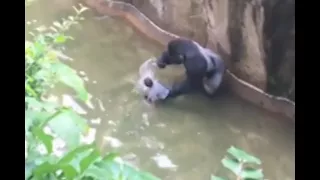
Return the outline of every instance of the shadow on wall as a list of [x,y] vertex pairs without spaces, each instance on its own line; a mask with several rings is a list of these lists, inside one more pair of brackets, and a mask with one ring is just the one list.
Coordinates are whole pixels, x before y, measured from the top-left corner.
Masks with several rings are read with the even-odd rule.
[[265,50],[267,55],[266,59],[266,63],[268,71],[268,88],[267,90],[271,93],[276,95],[289,97],[293,102],[295,99],[295,0],[272,0],[270,1],[264,1],[265,13],[266,21],[264,25],[265,43]]

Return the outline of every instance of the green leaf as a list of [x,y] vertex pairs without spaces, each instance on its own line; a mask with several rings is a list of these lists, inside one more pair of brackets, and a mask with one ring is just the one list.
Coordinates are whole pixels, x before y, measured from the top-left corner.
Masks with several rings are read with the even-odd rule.
[[[137,170],[130,166],[126,165],[124,165],[121,171],[120,170],[121,175],[124,179],[128,179],[129,178],[133,180],[140,179],[138,180],[142,179],[141,177],[142,177],[142,173],[141,173]],[[143,175],[145,176],[147,177],[147,175]],[[145,179],[146,179],[148,178],[142,178]]]
[[[160,179],[147,172],[144,172],[137,169],[127,164],[119,162],[114,160],[114,158],[118,156],[114,153],[111,153],[106,156],[105,156],[103,160],[95,163],[93,165],[99,167],[94,170],[100,171],[97,169],[103,169],[103,172],[109,176],[105,176],[105,177],[109,177],[109,179],[121,179],[140,180],[160,180]],[[88,168],[91,169],[91,168],[92,167]]]
[[[27,66],[26,70],[28,67],[28,66],[32,66],[30,65],[36,61],[30,56],[32,55],[26,54],[28,55],[25,56],[27,65],[26,68]],[[28,54],[29,52],[30,52],[29,50]]]
[[[41,91],[42,90],[46,88],[46,85],[45,85],[48,81],[51,85],[51,83],[53,79],[53,74],[50,70],[50,64],[48,63],[42,63],[41,65],[41,69],[35,73],[33,77],[37,80],[37,81],[42,82],[40,86],[36,86],[35,90],[37,90],[38,87]],[[46,67],[47,66],[49,67]]]
[[32,88],[29,84],[25,84],[25,89],[30,96],[37,97],[38,95],[37,94]]
[[37,177],[41,179],[40,177],[49,173],[52,173],[59,169],[59,167],[55,164],[50,164],[49,162],[45,162],[35,168],[33,171],[33,174]]
[[108,173],[105,169],[98,167],[94,165],[92,166],[91,166],[87,169],[85,170],[84,175],[84,176],[89,177],[91,177],[96,180],[103,180],[107,178],[105,177],[112,177],[112,175]]
[[30,151],[31,153],[31,157],[27,156],[29,157],[27,158],[29,162],[30,163],[35,164],[33,165],[38,166],[44,163],[45,162],[49,163],[50,164],[57,164],[57,163],[59,159],[56,155],[52,154],[51,154],[44,156],[40,154],[39,153],[35,148]]
[[37,138],[44,144],[47,150],[48,154],[51,154],[53,149],[53,144],[52,146],[53,140],[54,138],[50,135],[46,134],[43,130],[38,127],[34,127],[32,131]]
[[81,160],[80,165],[81,173],[82,173],[92,164],[99,158],[100,158],[100,154],[98,150],[94,149],[89,155]]
[[123,164],[121,163],[115,162],[117,161],[114,161],[106,163],[106,167],[107,166],[109,167],[105,169],[107,169],[111,172],[114,178],[119,179],[121,176],[123,168]]
[[59,167],[61,168],[61,169],[64,173],[64,175],[67,179],[72,180],[76,177],[78,173],[76,169],[71,165],[63,165]]
[[80,172],[80,162],[85,158],[83,157],[88,157],[88,155],[95,147],[95,145],[85,145],[77,148],[69,152],[55,164],[51,164],[48,162],[46,162],[37,167],[34,172],[38,177],[45,175],[45,174],[55,172],[60,169],[64,172],[64,176],[68,179],[74,179]]
[[74,179],[74,177],[80,174],[81,174],[81,161],[90,155],[93,150],[94,150],[95,146],[93,145],[83,145],[85,146],[80,146],[73,150],[69,152],[62,158],[61,158],[57,164],[61,167],[66,174],[64,175],[68,176],[68,178]]
[[226,157],[227,158],[222,159],[222,163],[224,167],[232,171],[234,174],[238,175],[240,174],[242,169],[240,168],[242,168],[240,163],[238,163],[233,160]]
[[77,155],[84,152],[88,152],[94,149],[95,147],[94,143],[89,145],[85,145],[79,146],[73,150],[67,153],[64,157],[60,159],[58,163],[61,164],[66,164],[70,163],[73,159],[77,157]]
[[262,172],[262,169],[254,169],[252,170],[243,170],[240,175],[241,178],[244,179],[263,179],[264,176]]
[[29,109],[25,111],[25,130],[28,131],[31,126],[32,128],[33,124],[41,124],[43,123],[53,115],[53,113],[42,111],[37,111]]
[[25,179],[27,179],[32,175],[32,171],[35,166],[34,165],[34,164],[27,163],[29,164],[27,164],[26,162],[25,169]]
[[57,43],[61,44],[66,42],[67,38],[67,37],[61,34],[59,35],[56,37],[55,36],[54,42]]
[[259,165],[261,164],[261,160],[241,150],[236,148],[233,146],[232,146],[226,151],[235,157],[238,161],[246,163],[254,163]]
[[38,40],[35,42],[34,43],[34,50],[33,48],[34,53],[34,57],[38,57],[39,55],[43,54],[43,51],[44,53],[46,47],[44,46],[46,45],[44,39],[44,37],[42,36],[38,36]]
[[110,178],[116,179],[120,179],[119,178],[121,174],[121,168],[120,164],[114,161],[110,161],[106,162],[104,161],[99,162],[95,163],[96,166],[100,168],[104,169],[105,173],[108,174],[109,174]]
[[63,110],[49,121],[49,125],[54,132],[60,137],[64,140],[65,140],[67,144],[70,148],[74,148],[80,144],[80,135],[88,130],[88,126],[85,119],[73,111],[69,109],[66,110]]
[[211,175],[211,180],[225,180],[225,179],[217,176]]
[[58,107],[59,107],[59,104],[54,102],[43,102],[42,105],[43,109],[48,112],[55,112]]
[[[140,171],[140,170],[131,166],[127,164],[123,164],[123,167],[121,169],[120,174],[121,172],[120,176],[125,179],[136,180],[160,180],[160,179],[147,172]],[[117,163],[116,161],[115,163]]]
[[37,123],[41,123],[41,128],[45,128],[43,127],[47,124],[44,124],[45,122],[57,113],[58,113],[58,111],[52,112],[54,111],[49,112],[44,110],[49,109],[49,108],[45,106],[49,106],[52,107],[48,104],[44,103],[42,103],[42,108],[39,112],[39,110],[27,109],[25,113],[26,117],[32,118],[38,121],[37,122]]
[[147,172],[140,172],[140,178],[143,180],[160,180],[160,178],[156,177],[153,175]]
[[40,109],[38,110],[42,109],[43,105],[42,102],[38,101],[36,98],[32,97],[25,97],[25,101],[28,105],[29,108],[31,108]]
[[[25,119],[25,131],[27,134],[29,130],[32,126],[33,124],[33,120],[30,116],[29,118],[28,115],[25,115],[26,116]],[[28,112],[26,111],[25,111],[25,114]]]
[[53,65],[53,67],[56,71],[58,76],[59,81],[72,88],[77,92],[78,96],[81,100],[86,101],[88,100],[88,94],[85,88],[83,80],[79,77],[73,69],[66,65],[62,63],[57,63]]
[[114,159],[118,157],[118,154],[116,153],[111,152],[107,153],[103,158],[102,161],[108,162],[109,161],[114,161]]
[[33,43],[29,41],[25,41],[25,51],[26,53],[28,49],[33,47]]

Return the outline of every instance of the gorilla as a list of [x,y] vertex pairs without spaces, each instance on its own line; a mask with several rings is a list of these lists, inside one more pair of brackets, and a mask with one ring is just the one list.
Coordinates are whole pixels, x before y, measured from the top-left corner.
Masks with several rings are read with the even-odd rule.
[[163,69],[168,65],[176,65],[183,64],[185,68],[186,79],[181,82],[173,84],[166,99],[176,97],[180,95],[190,93],[196,91],[200,91],[211,97],[216,93],[222,82],[226,68],[224,62],[220,57],[220,56],[208,49],[202,47],[196,42],[191,40],[185,39],[176,39],[169,42],[167,46],[167,50],[163,52],[161,56],[156,61],[158,67]]

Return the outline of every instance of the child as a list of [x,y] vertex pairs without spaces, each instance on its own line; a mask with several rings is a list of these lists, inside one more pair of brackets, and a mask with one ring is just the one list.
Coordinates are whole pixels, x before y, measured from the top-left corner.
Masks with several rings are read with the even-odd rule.
[[169,93],[169,90],[162,85],[158,82],[155,80],[150,79],[152,78],[146,77],[144,80],[144,85],[149,88],[148,89],[147,93],[145,95],[145,99],[150,103],[152,103],[160,99],[165,99]]
[[169,93],[169,89],[165,87],[155,79],[154,72],[155,62],[153,59],[149,59],[140,66],[139,70],[140,78],[138,84],[138,89],[139,91],[145,98],[149,103],[153,103],[161,99],[165,99]]

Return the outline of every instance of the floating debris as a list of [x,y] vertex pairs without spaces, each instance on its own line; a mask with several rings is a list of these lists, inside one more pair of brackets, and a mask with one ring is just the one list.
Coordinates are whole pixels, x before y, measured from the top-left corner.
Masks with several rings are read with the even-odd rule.
[[110,120],[108,122],[109,125],[114,125],[115,127],[116,123],[114,121]]
[[138,167],[139,161],[139,159],[137,155],[133,153],[131,153],[124,155],[122,158],[125,162],[134,167]]
[[164,149],[164,145],[163,143],[158,141],[155,137],[150,137],[142,136],[141,139],[142,143],[143,141],[144,146],[150,149],[160,149],[160,150]]
[[85,115],[83,114],[87,114],[87,112],[73,99],[70,95],[66,95],[66,94],[62,96],[62,104],[65,106],[70,107],[75,111],[80,114]]
[[157,163],[158,167],[166,169],[171,169],[176,170],[177,166],[178,165],[173,164],[171,160],[165,155],[160,154],[156,154],[158,155],[152,157],[153,160]]
[[162,127],[162,128],[167,126],[165,125],[167,124],[161,123],[156,124],[157,127]]
[[87,82],[89,82],[89,78],[87,77],[83,77],[83,80]]
[[83,76],[86,76],[86,73],[84,71],[80,71],[79,74]]
[[101,122],[101,118],[97,118],[95,119],[91,119],[91,123],[94,124],[100,124]]
[[142,120],[145,125],[148,126],[150,125],[150,123],[148,119],[148,114],[147,113],[143,113],[142,116]]
[[91,109],[95,109],[95,108],[92,103],[91,100],[92,96],[93,95],[89,94],[89,99],[86,103],[87,106]]
[[114,148],[117,148],[123,145],[123,143],[119,140],[115,138],[108,136],[109,137],[104,137],[104,141],[105,139],[107,143],[108,142],[109,145]]

